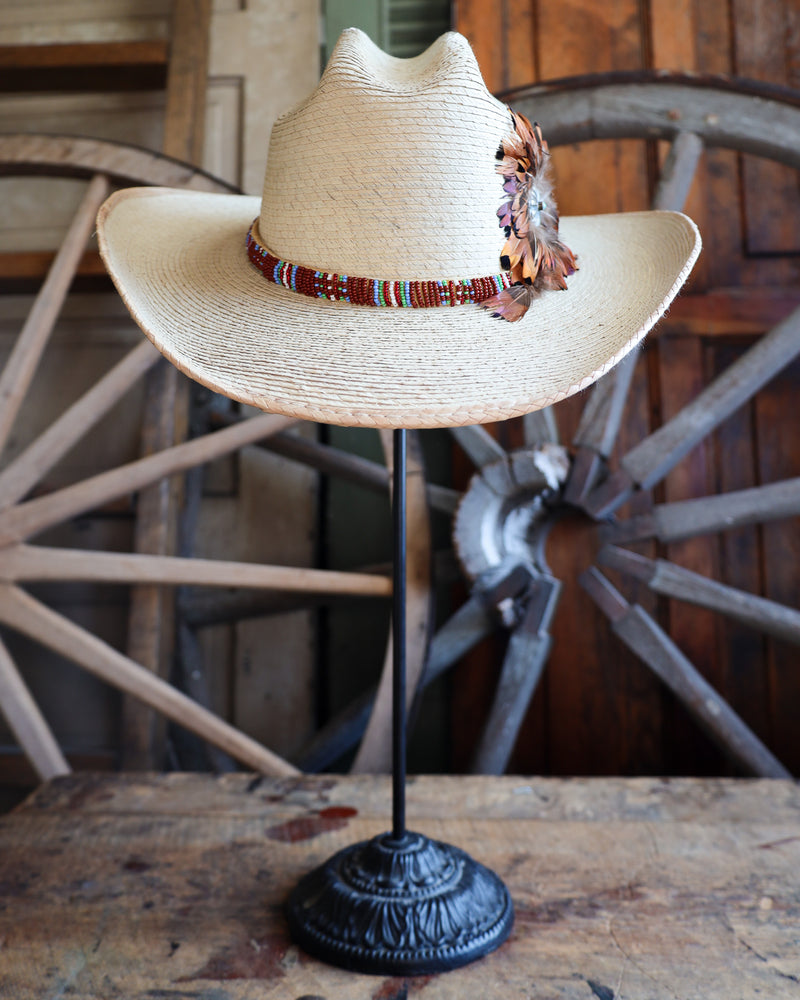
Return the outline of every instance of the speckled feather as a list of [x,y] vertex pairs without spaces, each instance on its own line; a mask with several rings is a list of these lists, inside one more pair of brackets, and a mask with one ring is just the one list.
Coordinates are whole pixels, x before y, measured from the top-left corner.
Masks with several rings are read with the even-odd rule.
[[514,285],[480,304],[495,315],[514,323],[524,316],[531,302],[542,290],[563,290],[567,288],[566,278],[578,268],[574,255],[560,240],[558,234],[558,214],[550,172],[549,153],[538,124],[533,124],[521,113],[510,111],[515,131],[502,141],[497,153],[497,171],[502,177],[505,197],[497,213],[500,225],[506,231],[506,241],[501,252],[501,266],[511,272]]

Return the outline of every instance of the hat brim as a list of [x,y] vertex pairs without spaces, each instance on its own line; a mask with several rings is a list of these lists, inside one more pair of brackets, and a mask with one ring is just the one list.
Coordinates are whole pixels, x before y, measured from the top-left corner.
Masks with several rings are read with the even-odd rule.
[[651,212],[563,218],[559,229],[564,241],[576,254],[579,266],[566,291],[547,291],[535,300],[522,320],[511,324],[474,305],[420,309],[371,307],[313,299],[269,282],[248,263],[244,236],[260,208],[259,198],[140,187],[117,192],[102,207],[98,217],[99,246],[109,272],[136,322],[159,350],[183,372],[213,390],[268,411],[332,424],[406,428],[467,425],[506,419],[547,406],[590,385],[632,350],[666,309],[690,271],[700,249],[700,237],[692,221],[677,212]]

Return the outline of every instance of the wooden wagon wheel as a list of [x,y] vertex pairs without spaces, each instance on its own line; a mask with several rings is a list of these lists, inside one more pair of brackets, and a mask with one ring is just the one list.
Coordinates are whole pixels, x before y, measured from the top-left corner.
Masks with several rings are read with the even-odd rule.
[[[658,623],[639,604],[630,604],[599,567],[609,568],[645,583],[654,593],[697,605],[791,642],[800,642],[800,611],[724,585],[662,559],[650,559],[621,546],[644,538],[665,542],[800,514],[800,478],[678,503],[656,503],[646,515],[618,520],[615,513],[626,501],[658,484],[683,457],[797,356],[800,351],[800,309],[760,339],[679,413],[620,457],[616,470],[608,467],[621,429],[637,351],[600,381],[589,394],[570,450],[560,446],[554,413],[548,409],[524,418],[524,448],[509,453],[480,425],[452,431],[477,470],[454,519],[454,543],[471,584],[471,597],[434,636],[423,684],[432,680],[499,625],[511,630],[494,702],[472,763],[476,772],[503,772],[552,645],[549,630],[562,586],[548,567],[545,550],[551,528],[569,511],[582,511],[580,528],[560,544],[585,545],[589,529],[599,547],[596,563],[582,573],[579,581],[608,619],[612,632],[664,681],[741,769],[758,775],[787,777],[787,770],[708,683]],[[666,139],[672,143],[654,197],[653,208],[682,209],[704,147],[720,147],[758,155],[800,169],[800,94],[724,78],[709,80],[666,74],[623,77],[616,73],[539,85],[500,95],[505,102],[540,122],[551,147],[600,139]],[[370,705],[367,696],[319,736],[307,760],[320,766],[357,735]]]
[[[391,579],[382,573],[350,573],[169,556],[60,549],[28,544],[29,539],[44,530],[174,474],[190,470],[250,444],[261,444],[324,472],[387,492],[391,471],[310,441],[281,433],[295,421],[269,414],[227,421],[227,425],[56,491],[28,498],[41,479],[161,356],[145,339],[0,472],[0,623],[58,652],[101,679],[140,700],[250,767],[269,774],[293,774],[296,768],[109,645],[33,597],[19,585],[35,581],[103,581],[112,583],[238,587],[282,592],[284,604],[290,594],[295,607],[333,597],[387,597],[391,591]],[[6,175],[47,174],[88,178],[86,192],[0,377],[0,451],[6,444],[95,223],[96,212],[114,185],[153,184],[199,190],[231,192],[231,186],[187,165],[155,153],[99,140],[37,135],[0,135],[0,171]],[[4,643],[0,639],[0,708],[34,769],[43,780],[70,770]],[[410,624],[414,638],[409,650],[411,678],[419,676],[423,660],[428,616],[428,579],[427,514],[424,481],[411,455],[409,513],[419,543],[410,554],[411,595]],[[363,766],[378,770],[389,761],[389,732],[382,695],[360,756]]]

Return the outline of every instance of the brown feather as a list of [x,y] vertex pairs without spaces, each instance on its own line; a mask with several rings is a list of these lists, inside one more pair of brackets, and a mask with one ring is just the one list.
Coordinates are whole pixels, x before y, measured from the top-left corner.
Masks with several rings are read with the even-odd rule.
[[549,153],[538,123],[532,124],[522,113],[510,111],[515,130],[502,141],[497,153],[496,171],[503,177],[504,198],[497,213],[500,226],[506,230],[506,241],[501,251],[501,265],[511,273],[513,286],[482,304],[497,315],[515,322],[524,314],[533,297],[542,290],[567,289],[566,278],[578,268],[574,255],[558,238],[558,214],[550,173]]
[[491,311],[494,317],[502,318],[510,322],[516,322],[523,317],[536,293],[531,286],[523,284],[515,284],[479,304],[483,307]]

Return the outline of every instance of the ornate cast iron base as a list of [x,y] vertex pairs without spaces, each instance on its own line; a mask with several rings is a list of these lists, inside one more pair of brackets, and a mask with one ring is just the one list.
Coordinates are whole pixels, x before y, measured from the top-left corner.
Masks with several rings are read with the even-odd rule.
[[329,963],[358,972],[391,975],[414,975],[453,970],[489,953],[507,939],[515,916],[509,893],[500,878],[459,849],[409,831],[399,842],[387,833],[344,849],[302,879],[293,891],[286,907],[292,938],[309,953]]

